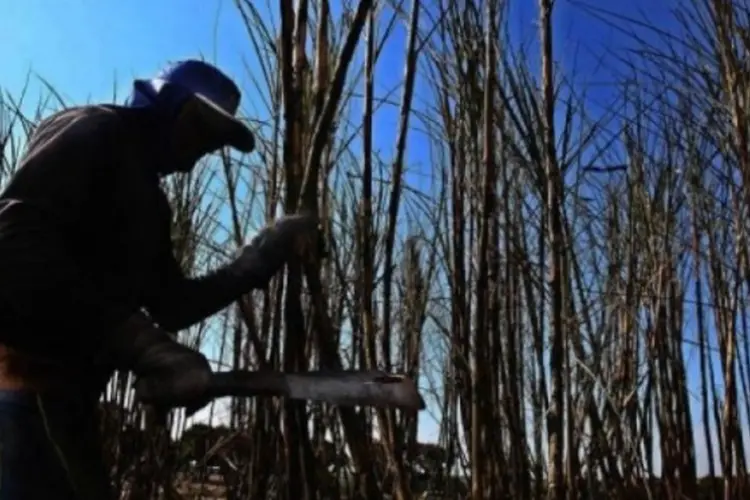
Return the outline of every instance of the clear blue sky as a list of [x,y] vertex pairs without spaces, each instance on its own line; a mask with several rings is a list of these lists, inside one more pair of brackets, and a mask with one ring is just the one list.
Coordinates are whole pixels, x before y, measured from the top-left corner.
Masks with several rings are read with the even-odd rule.
[[[245,88],[251,88],[242,57],[249,57],[248,65],[253,68],[252,50],[232,2],[225,0],[165,0],[149,2],[145,0],[5,0],[0,20],[0,87],[14,95],[18,95],[30,70],[45,78],[71,102],[110,100],[116,86],[122,96],[134,76],[143,77],[152,74],[167,60],[204,55],[233,76]],[[628,46],[627,38],[563,0],[558,0],[555,20],[556,56],[569,71],[576,70],[576,79],[589,87],[589,107],[605,106],[612,98],[611,69],[618,65],[611,56],[604,55],[606,48],[619,54]],[[529,0],[511,0],[511,31],[515,42],[528,41],[533,65],[539,59],[536,43],[536,2]],[[637,0],[617,1],[590,2],[628,16],[641,17],[646,11],[651,22],[669,30],[671,23],[667,15],[671,1]],[[405,42],[403,29],[398,31],[386,49],[377,74],[377,84],[380,94],[398,85],[402,77],[401,62]],[[412,171],[408,181],[414,184],[424,184],[429,170],[425,167],[428,160],[427,143],[423,135],[414,132],[410,138],[408,156]],[[390,151],[394,142],[397,114],[395,110],[385,110],[378,116],[376,126],[376,146],[384,152]],[[705,447],[700,433],[696,433],[700,470],[705,471]],[[425,421],[420,433],[424,439],[435,439],[436,426]],[[40,92],[40,84],[32,79],[29,98],[35,102]],[[690,364],[691,387],[697,382],[697,359]],[[244,105],[246,111],[252,112],[253,96],[246,91]],[[425,99],[426,86],[420,82],[416,99]],[[338,2],[334,2],[334,13],[339,10]],[[699,417],[697,405],[692,415]],[[257,2],[260,9],[266,2]]]

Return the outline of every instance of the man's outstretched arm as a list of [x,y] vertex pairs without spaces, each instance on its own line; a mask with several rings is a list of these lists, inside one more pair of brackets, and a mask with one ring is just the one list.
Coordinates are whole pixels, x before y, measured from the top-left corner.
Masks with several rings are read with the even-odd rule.
[[[185,276],[173,253],[171,242],[165,242],[163,246],[164,250],[145,293],[145,308],[156,323],[168,331],[175,332],[189,327],[217,313],[254,288],[249,277],[244,276],[230,265],[222,267],[201,277],[191,278]],[[169,239],[168,231],[164,238]]]
[[289,259],[304,255],[318,240],[318,224],[315,217],[307,215],[294,215],[282,218],[260,231],[256,237],[240,251],[238,257],[228,264],[200,277],[189,278],[184,275],[175,257],[168,226],[161,231],[160,256],[146,292],[147,297],[145,306],[152,318],[163,328],[175,332],[193,325],[220,311],[251,290],[264,288]]

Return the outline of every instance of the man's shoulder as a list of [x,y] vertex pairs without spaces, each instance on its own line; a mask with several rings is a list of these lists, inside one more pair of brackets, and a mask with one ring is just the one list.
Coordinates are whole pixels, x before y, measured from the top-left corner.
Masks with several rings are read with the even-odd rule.
[[121,117],[115,108],[105,105],[86,105],[71,107],[58,111],[39,122],[35,132],[52,132],[55,136],[59,132],[65,131],[66,133],[75,135],[79,133],[83,134],[108,132],[120,127],[122,123]]

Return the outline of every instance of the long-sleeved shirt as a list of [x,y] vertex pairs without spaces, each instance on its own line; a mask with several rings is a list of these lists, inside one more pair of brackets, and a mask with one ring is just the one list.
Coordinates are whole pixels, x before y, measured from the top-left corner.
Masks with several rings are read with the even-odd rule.
[[159,326],[171,331],[181,330],[215,313],[252,288],[252,284],[226,266],[195,280],[184,276],[174,255],[171,239],[171,210],[158,178],[167,159],[165,125],[157,115],[149,110],[109,106],[83,106],[62,111],[41,122],[33,133],[21,163],[0,196],[0,343],[45,357],[86,359],[116,326],[137,310],[145,309]]

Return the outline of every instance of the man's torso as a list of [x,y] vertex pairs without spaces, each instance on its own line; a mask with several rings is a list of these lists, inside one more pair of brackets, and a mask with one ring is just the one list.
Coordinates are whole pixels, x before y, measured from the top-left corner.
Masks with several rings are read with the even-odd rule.
[[[39,125],[40,132],[32,136],[27,153],[18,170],[0,195],[0,260],[0,279],[12,284],[25,279],[21,269],[14,270],[13,259],[22,249],[12,248],[12,233],[34,226],[38,230],[48,230],[56,236],[48,240],[71,257],[77,266],[101,293],[136,310],[142,306],[141,300],[150,270],[162,249],[151,236],[168,226],[171,215],[167,199],[160,187],[157,174],[158,145],[142,126],[136,111],[122,108],[89,106],[67,110],[50,117]],[[55,136],[57,128],[76,120],[83,120],[106,113],[113,113],[120,124],[111,145],[118,153],[108,150],[97,156],[97,144],[91,144],[91,155],[87,156],[93,175],[86,181],[82,199],[71,199],[73,182],[78,190],[83,179],[70,178],[67,166],[50,157],[39,161],[25,161],[44,148],[44,142]],[[33,309],[4,324],[0,319],[0,364],[4,355],[12,359],[17,351],[40,353],[45,357],[69,357],[70,353],[51,351],[35,343],[79,333],[67,330],[76,326],[66,324],[65,318],[43,318],[48,309],[44,303],[34,303]],[[133,239],[133,221],[143,221],[142,238]],[[59,328],[56,333],[33,331],[33,329]],[[43,371],[37,367],[27,368],[21,371]],[[28,331],[17,331],[21,325],[28,325]],[[3,328],[14,329],[5,333],[5,341]]]

